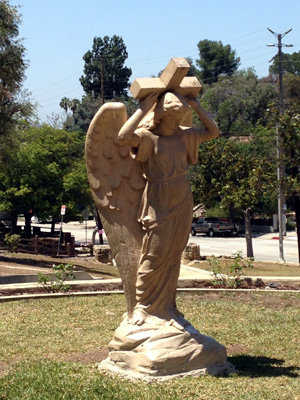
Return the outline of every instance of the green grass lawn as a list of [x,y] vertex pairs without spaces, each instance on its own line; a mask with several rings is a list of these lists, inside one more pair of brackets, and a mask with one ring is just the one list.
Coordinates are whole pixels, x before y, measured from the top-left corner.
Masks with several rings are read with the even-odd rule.
[[[291,264],[276,262],[267,262],[253,261],[254,269],[245,269],[244,273],[248,276],[275,276],[300,277],[300,266],[295,264]],[[203,269],[208,271],[212,268],[207,260],[197,262],[193,263],[193,267]],[[228,258],[223,258],[221,262],[228,265],[232,264],[233,260]]]
[[[88,297],[18,301],[0,304],[0,400],[9,400],[110,399],[126,400],[135,399],[145,400],[218,399],[222,400],[237,399],[273,399],[300,399],[300,341],[299,337],[300,303],[300,293],[296,292],[292,294],[283,292],[209,293],[202,292],[198,294],[180,294],[177,301],[179,307],[190,321],[203,333],[213,337],[227,347],[230,361],[236,366],[237,372],[230,377],[222,378],[207,376],[195,378],[190,377],[159,383],[128,382],[99,372],[95,367],[96,360],[86,364],[79,361],[86,355],[96,353],[99,348],[105,350],[114,331],[117,327],[125,310],[124,297],[119,295]],[[76,355],[79,362],[70,361],[70,355]]]

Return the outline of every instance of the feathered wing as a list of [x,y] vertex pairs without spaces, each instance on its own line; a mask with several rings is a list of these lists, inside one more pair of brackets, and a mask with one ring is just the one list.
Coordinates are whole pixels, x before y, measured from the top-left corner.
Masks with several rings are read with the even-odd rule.
[[145,183],[139,165],[130,155],[130,146],[119,146],[117,136],[119,131],[127,119],[127,112],[123,103],[107,103],[101,107],[91,122],[87,135],[85,147],[85,154],[88,177],[94,200],[101,216],[105,232],[114,258],[119,269],[126,297],[128,316],[131,317],[136,301],[136,278],[142,243],[142,228],[137,219],[138,212]]

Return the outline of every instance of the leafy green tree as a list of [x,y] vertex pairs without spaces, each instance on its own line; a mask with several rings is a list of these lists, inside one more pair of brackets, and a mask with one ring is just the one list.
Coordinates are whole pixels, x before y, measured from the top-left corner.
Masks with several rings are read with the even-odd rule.
[[[283,73],[289,73],[295,75],[300,76],[300,50],[299,52],[295,52],[291,54],[282,53],[282,67]],[[274,57],[274,60],[272,64],[269,69],[270,74],[279,74],[279,57],[278,55]]]
[[269,114],[270,126],[274,128],[276,122],[279,136],[279,142],[282,146],[283,150],[282,152],[283,156],[281,161],[285,169],[285,173],[281,183],[287,201],[288,207],[294,211],[296,216],[296,223],[298,243],[298,247],[299,265],[300,263],[300,171],[299,167],[300,163],[300,104],[294,104],[284,111],[284,113],[280,113],[278,108],[271,108]]
[[39,128],[31,128],[19,133],[19,144],[11,154],[7,153],[5,159],[6,168],[0,168],[0,207],[13,215],[15,223],[19,214],[24,214],[27,235],[30,231],[30,221],[33,214],[41,218],[51,217],[58,217],[61,204],[66,204],[68,208],[67,217],[71,218],[78,213],[78,207],[87,205],[90,200],[90,194],[86,174],[83,175],[85,164],[83,159],[84,145],[84,136],[78,132],[67,132],[44,125]]
[[238,67],[240,63],[240,58],[236,54],[235,50],[232,50],[230,45],[225,45],[220,41],[214,41],[205,39],[198,43],[199,54],[200,58],[195,62],[200,69],[200,77],[201,81],[205,84],[211,84],[218,81],[219,76],[230,76],[234,74]]
[[232,77],[223,77],[217,82],[206,88],[201,99],[202,104],[214,117],[223,135],[249,135],[255,129],[255,125],[259,120],[263,118],[269,103],[278,97],[275,87],[270,83],[259,80],[252,69],[235,73]]
[[197,165],[191,168],[190,172],[194,197],[197,203],[203,203],[208,207],[218,201],[221,208],[228,209],[232,218],[236,214],[243,216],[245,225],[247,252],[247,257],[253,257],[253,253],[251,231],[251,213],[257,211],[261,213],[264,207],[270,211],[274,189],[274,182],[276,182],[275,168],[273,161],[275,157],[271,150],[274,146],[264,128],[260,128],[253,137],[243,138],[221,138],[201,145],[199,149],[199,161]]
[[71,109],[72,113],[67,115],[67,118],[64,124],[64,128],[69,131],[75,131],[80,130],[83,132],[87,132],[91,121],[94,116],[102,104],[101,99],[97,98],[96,99],[89,95],[83,96],[81,101],[76,99],[71,100],[67,99],[68,103],[68,109]]
[[287,109],[288,108],[295,104],[300,104],[300,75],[294,75],[290,73],[286,73],[283,78],[284,98],[284,103]]
[[18,11],[17,7],[10,5],[8,0],[0,0],[0,135],[2,136],[11,132],[20,118],[31,115],[33,109],[25,92],[21,92],[22,85],[25,75],[25,71],[27,64],[25,60],[25,49],[20,39],[18,39],[19,31],[18,27],[21,21],[20,15]]
[[[81,101],[76,99],[71,100],[69,99],[65,99],[68,103],[68,107],[72,112],[72,114],[67,114],[67,117],[64,123],[64,129],[71,131],[78,131],[87,132],[90,124],[94,116],[102,104],[101,99],[94,99],[91,95],[83,96]],[[119,96],[114,100],[124,103],[126,106],[128,117],[134,113],[137,108],[138,102],[132,97]]]
[[96,99],[101,97],[106,100],[111,99],[117,96],[127,95],[128,83],[132,72],[130,68],[123,66],[128,56],[125,44],[123,40],[120,36],[115,35],[111,37],[105,36],[103,38],[97,37],[94,38],[93,43],[92,50],[87,52],[83,57],[85,62],[84,69],[84,75],[79,79],[86,94],[91,96]]

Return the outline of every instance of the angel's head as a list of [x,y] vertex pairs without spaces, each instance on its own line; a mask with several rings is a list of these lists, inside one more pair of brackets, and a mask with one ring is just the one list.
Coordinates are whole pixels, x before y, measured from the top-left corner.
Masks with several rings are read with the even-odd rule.
[[187,102],[184,97],[177,93],[167,92],[161,96],[158,100],[156,105],[154,111],[150,112],[141,122],[139,126],[144,127],[152,131],[155,129],[155,131],[158,135],[165,136],[173,135],[179,126],[182,122],[192,110]]

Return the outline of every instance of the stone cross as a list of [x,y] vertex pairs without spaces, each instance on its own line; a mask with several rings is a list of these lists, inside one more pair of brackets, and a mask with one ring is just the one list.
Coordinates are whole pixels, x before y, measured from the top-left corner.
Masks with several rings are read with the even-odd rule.
[[172,58],[159,78],[139,78],[135,79],[130,88],[131,93],[135,99],[142,99],[151,93],[162,93],[168,91],[175,91],[185,96],[188,95],[194,97],[199,93],[202,87],[199,81],[196,77],[187,77],[186,75],[190,67],[186,59],[181,57],[182,58]]

